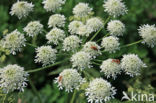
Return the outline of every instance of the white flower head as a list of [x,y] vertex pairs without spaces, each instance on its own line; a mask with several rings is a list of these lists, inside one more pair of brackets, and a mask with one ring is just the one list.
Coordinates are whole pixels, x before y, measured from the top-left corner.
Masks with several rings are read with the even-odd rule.
[[18,1],[12,5],[10,13],[12,15],[16,15],[20,20],[23,16],[24,17],[28,16],[31,11],[33,11],[33,7],[35,6],[31,3],[29,3],[25,1]]
[[113,77],[115,79],[117,74],[120,74],[121,71],[120,62],[118,59],[108,59],[104,61],[103,60],[101,67],[100,65],[101,72],[103,72],[107,78]]
[[24,31],[28,34],[27,35],[32,37],[39,34],[40,33],[42,33],[43,29],[43,25],[38,21],[33,21],[29,22],[25,28],[24,27]]
[[72,21],[68,26],[68,31],[72,34],[78,34],[79,30],[80,27],[84,25],[81,21]]
[[53,64],[55,62],[56,58],[56,53],[57,51],[56,50],[51,48],[51,46],[40,46],[42,47],[38,47],[36,50],[37,56],[36,54],[35,61],[37,63],[42,63],[44,67],[45,66],[51,64]]
[[93,31],[91,32],[95,32],[102,28],[103,28],[104,24],[103,25],[103,20],[101,18],[97,17],[93,17],[93,18],[88,19],[86,25],[87,26]]
[[97,44],[95,43],[97,42],[93,42],[89,41],[90,42],[86,42],[85,45],[84,45],[82,50],[88,53],[94,58],[99,55],[101,55],[101,50],[100,52],[101,47]]
[[111,20],[108,24],[107,29],[110,33],[111,35],[116,36],[122,36],[125,31],[125,26],[121,21],[117,20]]
[[115,53],[117,49],[118,51],[119,47],[120,44],[117,37],[110,36],[108,37],[103,38],[101,45],[104,49],[106,51],[110,53]]
[[93,9],[89,7],[87,3],[80,3],[76,5],[73,9],[73,14],[77,17],[87,17],[90,13],[91,15],[92,10]]
[[79,73],[78,74],[77,70],[73,69],[66,69],[62,71],[56,79],[56,81],[54,82],[58,83],[59,90],[60,89],[66,88],[64,89],[68,92],[73,92],[74,89],[79,89],[80,85],[84,83],[85,82],[85,78],[84,80]]
[[81,70],[88,68],[89,68],[93,67],[91,65],[91,58],[90,54],[83,51],[79,51],[81,52],[77,52],[76,54],[72,55],[71,59],[72,65],[73,68],[77,68]]
[[133,77],[134,76],[136,76],[140,74],[140,72],[141,68],[146,67],[146,66],[138,56],[134,54],[127,54],[129,55],[124,55],[121,61],[121,67],[126,73],[127,74]]
[[104,0],[104,5],[103,6],[105,10],[104,11],[106,12],[111,16],[117,17],[118,16],[126,14],[128,10],[127,9],[125,5],[122,1],[123,0],[106,0],[105,2]]
[[46,36],[47,41],[48,39],[48,43],[55,43],[53,44],[57,45],[61,42],[59,41],[63,41],[65,37],[65,32],[62,30],[58,28],[53,28]]
[[88,88],[87,88],[85,93],[87,97],[88,102],[92,103],[96,102],[94,103],[102,103],[108,101],[112,98],[114,98],[115,93],[116,95],[116,90],[115,88],[111,86],[111,84],[105,80],[101,78],[97,78],[93,80],[89,83],[89,84]]
[[139,30],[138,28],[139,32],[139,35],[143,38],[143,42],[141,42],[145,44],[145,42],[148,46],[153,47],[156,45],[156,29],[155,25],[147,25],[149,24],[140,26]]
[[8,93],[13,91],[16,90],[24,91],[24,87],[28,86],[27,85],[26,81],[28,81],[27,79],[28,73],[24,71],[24,68],[19,66],[15,64],[13,65],[9,65],[1,69],[0,70],[0,86],[4,91],[4,92]]
[[66,51],[74,51],[78,48],[79,48],[81,41],[78,36],[72,35],[67,37],[66,37],[63,42],[63,50]]
[[64,5],[66,0],[45,0],[42,2],[44,5],[44,9],[46,9],[46,11],[50,11],[54,12],[61,9],[62,7],[60,6]]
[[48,26],[49,28],[52,27],[64,27],[65,25],[65,21],[66,19],[64,15],[59,14],[55,14],[51,16],[50,17],[48,22]]
[[81,36],[85,36],[88,37],[91,33],[93,30],[89,27],[85,26],[87,25],[83,25],[79,27],[77,34]]
[[16,30],[14,30],[14,31],[8,34],[4,37],[4,40],[3,47],[10,50],[10,54],[11,52],[14,56],[16,53],[16,52],[21,51],[22,47],[25,46],[25,42],[26,40],[24,36],[25,35]]

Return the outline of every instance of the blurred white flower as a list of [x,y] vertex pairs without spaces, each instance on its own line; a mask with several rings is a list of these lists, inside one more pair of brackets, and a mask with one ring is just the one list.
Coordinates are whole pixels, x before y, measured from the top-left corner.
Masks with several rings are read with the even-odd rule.
[[74,21],[70,22],[70,24],[68,26],[68,31],[72,34],[78,34],[79,30],[80,27],[84,25],[81,21]]
[[72,35],[67,37],[66,37],[63,42],[63,50],[66,51],[75,51],[80,45],[81,41],[78,36]]
[[102,41],[101,45],[104,49],[106,51],[110,53],[115,53],[117,49],[118,51],[119,47],[120,44],[117,37],[110,36],[108,37],[104,37]]
[[104,24],[103,25],[103,20],[101,18],[97,17],[93,17],[93,18],[88,19],[86,25],[88,27],[93,31],[91,32],[95,32],[102,28],[103,28]]
[[87,42],[86,41],[85,45],[84,45],[82,50],[88,53],[94,58],[99,55],[101,55],[101,50],[100,52],[101,47],[100,46],[95,43],[97,42],[89,42],[91,41]]
[[38,63],[42,63],[44,67],[45,66],[51,64],[53,64],[55,62],[56,58],[56,53],[57,51],[56,50],[51,48],[51,46],[40,46],[42,47],[38,47],[36,50],[37,55],[35,57],[35,62]]
[[155,25],[147,25],[149,24],[140,26],[139,30],[138,28],[139,32],[139,35],[143,38],[143,42],[141,42],[145,44],[145,42],[148,46],[153,47],[156,45],[156,29]]
[[66,3],[64,2],[67,0],[45,0],[42,2],[44,5],[44,9],[46,9],[46,11],[50,11],[54,12],[61,9],[62,7],[61,6]]
[[14,56],[16,53],[16,52],[21,51],[22,47],[25,46],[25,42],[26,40],[24,36],[25,35],[16,30],[14,30],[14,31],[8,34],[4,37],[4,40],[3,47],[10,50],[10,54],[11,52]]
[[111,84],[105,80],[101,78],[97,78],[93,80],[89,83],[89,84],[88,88],[87,88],[85,93],[88,98],[87,97],[88,102],[92,103],[96,102],[94,103],[103,103],[110,100],[112,98],[114,98],[115,93],[116,95],[116,90],[115,88],[111,86]]
[[91,15],[92,10],[93,9],[89,7],[88,4],[89,3],[80,3],[76,5],[73,9],[73,14],[77,17],[87,17],[90,13]]
[[4,92],[8,93],[13,91],[16,90],[24,91],[24,87],[28,86],[27,85],[26,81],[28,81],[27,79],[28,73],[24,71],[24,68],[19,66],[15,64],[13,65],[8,65],[5,67],[0,69],[0,86]]
[[88,37],[91,33],[93,30],[85,25],[83,25],[79,27],[77,34],[81,36],[85,36]]
[[46,38],[48,41],[48,43],[55,43],[53,44],[57,45],[61,42],[59,41],[63,41],[65,37],[65,32],[62,30],[58,28],[53,28],[48,34],[47,32]]
[[117,17],[118,16],[126,14],[128,10],[127,9],[125,5],[122,1],[123,0],[106,0],[105,2],[104,0],[104,5],[103,6],[105,10],[104,11],[106,12],[111,16]]
[[134,76],[136,76],[140,74],[140,72],[141,68],[146,67],[146,66],[138,56],[134,54],[127,54],[129,55],[124,55],[121,61],[121,67],[126,73],[127,74],[133,77]]
[[85,82],[85,78],[84,80],[79,73],[78,74],[77,70],[73,69],[64,69],[59,75],[56,79],[56,81],[54,82],[58,83],[59,90],[60,89],[66,88],[64,89],[68,92],[73,92],[74,89],[79,89],[80,85]]
[[65,25],[65,21],[66,19],[64,15],[57,14],[53,14],[55,15],[50,16],[48,23],[48,27],[50,28],[51,27],[64,27]]
[[74,67],[75,69],[75,67],[81,70],[88,68],[89,68],[93,67],[91,65],[91,56],[89,55],[90,54],[82,51],[79,52],[75,53],[77,54],[72,55],[71,60],[73,69]]
[[101,71],[102,72],[103,72],[107,78],[113,77],[115,79],[117,74],[120,74],[121,71],[120,62],[118,59],[108,59],[104,61],[103,60],[101,67],[100,65]]
[[107,28],[107,29],[110,33],[111,35],[116,36],[122,36],[125,31],[125,26],[121,21],[117,20],[113,20],[109,22]]
[[24,31],[28,34],[27,35],[32,37],[38,35],[40,33],[42,33],[43,29],[43,25],[38,21],[33,21],[29,22],[25,28],[24,27]]
[[35,6],[31,3],[29,3],[25,1],[18,1],[12,5],[10,13],[12,15],[16,15],[20,20],[23,16],[24,17],[28,16],[31,11],[33,11],[33,7]]

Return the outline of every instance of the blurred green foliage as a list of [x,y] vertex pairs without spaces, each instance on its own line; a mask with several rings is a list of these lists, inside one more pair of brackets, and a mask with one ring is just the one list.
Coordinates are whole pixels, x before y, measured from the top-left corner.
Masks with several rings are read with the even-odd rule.
[[[139,55],[148,66],[148,68],[144,69],[139,77],[131,78],[125,75],[119,76],[115,81],[109,78],[109,81],[119,90],[116,96],[117,100],[113,100],[107,103],[119,103],[122,96],[122,91],[126,91],[129,92],[133,91],[145,93],[156,93],[155,87],[156,77],[156,48],[148,48],[147,46],[139,44],[122,50],[114,54],[108,56],[108,53],[98,58],[102,60],[110,57],[113,58],[115,57],[120,59],[122,55],[128,53],[135,53]],[[127,6],[129,11],[127,15],[117,18],[124,22],[127,30],[125,34],[121,39],[121,44],[127,44],[139,40],[140,38],[137,32],[137,30],[141,24],[156,24],[156,0],[123,0]],[[40,20],[42,24],[44,24],[45,29],[49,31],[47,25],[48,17],[54,13],[47,12],[43,9],[43,5],[41,4],[42,0],[26,0],[35,4],[34,12],[30,16],[30,18],[23,18],[22,20],[18,20],[18,18],[14,16],[11,17],[9,14],[9,11],[12,4],[18,0],[0,0],[0,39],[8,32],[12,32],[15,28],[22,32],[22,28],[26,26],[29,21],[34,20]],[[72,95],[72,93],[66,93],[63,91],[58,90],[55,84],[53,84],[53,80],[57,75],[64,68],[64,64],[63,66],[50,68],[50,70],[35,73],[30,75],[30,77],[35,85],[44,103],[69,103]],[[34,48],[30,47],[26,47],[22,52],[15,56],[9,55],[8,54],[7,50],[2,49],[0,45],[0,68],[8,64],[14,64],[16,63],[23,67],[27,70],[34,68],[40,67],[42,65],[35,65],[34,61],[35,52],[34,54]],[[69,18],[72,14],[72,9],[77,3],[81,2],[85,2],[89,3],[94,10],[94,15],[99,16],[105,20],[108,16],[104,11],[102,5],[104,0],[66,0],[66,4],[64,5],[62,10],[56,12],[63,14]],[[39,103],[38,99],[29,86],[24,93],[15,93],[6,97],[8,101],[5,103],[17,103],[17,101],[23,101],[21,103]],[[82,91],[77,93],[77,97],[74,103],[86,103],[86,99]],[[37,40],[37,45],[41,46],[46,43],[45,34],[40,35]],[[87,71],[96,77],[103,77],[103,73],[99,73],[99,68],[95,67],[93,71]],[[101,38],[107,32],[104,30],[95,38],[97,39]],[[28,42],[31,42],[31,38],[27,37]],[[130,103],[128,100],[124,103]],[[5,97],[2,94],[1,97]],[[69,24],[69,19],[67,21]],[[61,60],[63,58],[63,57],[59,59]]]

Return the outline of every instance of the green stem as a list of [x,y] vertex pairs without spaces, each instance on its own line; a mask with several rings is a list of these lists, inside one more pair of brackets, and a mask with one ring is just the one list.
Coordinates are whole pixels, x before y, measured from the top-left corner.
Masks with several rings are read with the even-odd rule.
[[104,23],[104,26],[97,31],[90,40],[91,42],[103,28],[110,19],[112,17],[109,16]]
[[43,103],[41,98],[35,86],[31,80],[29,78],[29,82],[31,87],[33,91],[37,97],[39,99],[40,103]]
[[94,59],[96,60],[93,61],[102,62],[104,61],[102,60]]
[[100,64],[95,62],[91,62],[96,65],[102,65]]
[[110,34],[108,32],[104,37],[106,37]]
[[103,38],[108,36],[109,34],[108,32],[106,35],[98,40],[96,41],[99,42],[103,39]]
[[28,43],[25,44],[34,48],[36,48],[38,46]]
[[75,89],[71,100],[70,103],[74,103],[74,100],[76,96],[76,92],[77,92]]
[[58,65],[66,61],[67,59],[66,60],[58,62],[55,63],[44,67],[39,68],[32,70],[26,71],[29,73],[31,73],[41,71],[51,67],[54,66]]
[[121,48],[123,48],[131,46],[142,42],[144,40],[141,40],[134,42],[120,47]]
[[36,45],[37,35],[35,35],[32,39],[32,44],[35,45]]

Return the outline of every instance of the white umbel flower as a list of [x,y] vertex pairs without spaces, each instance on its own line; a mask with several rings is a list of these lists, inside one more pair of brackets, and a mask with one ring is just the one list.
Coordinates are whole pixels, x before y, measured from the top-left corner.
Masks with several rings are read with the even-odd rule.
[[72,67],[75,68],[75,67],[81,70],[85,69],[86,68],[91,68],[92,67],[91,64],[91,56],[89,55],[90,54],[82,51],[81,51],[79,52],[78,52],[71,57]]
[[87,3],[80,3],[76,5],[73,9],[73,14],[77,17],[87,17],[90,13],[91,15],[92,10],[93,9],[89,7]]
[[66,37],[63,42],[63,50],[66,51],[75,51],[80,45],[81,41],[78,36],[72,35],[67,37]]
[[118,16],[126,14],[128,10],[127,9],[125,5],[122,1],[123,0],[106,0],[105,2],[104,0],[104,5],[103,6],[105,10],[104,11],[106,12],[111,16],[117,17]]
[[80,26],[78,30],[77,34],[81,36],[85,36],[88,37],[91,33],[93,30],[85,25],[81,26]]
[[48,27],[50,28],[51,27],[64,27],[65,25],[65,21],[66,19],[64,15],[57,14],[53,14],[55,15],[50,16],[48,23]]
[[101,45],[104,49],[106,51],[110,53],[115,53],[117,49],[118,51],[119,47],[120,44],[117,37],[110,36],[108,37],[103,38]]
[[126,73],[127,74],[133,77],[134,76],[136,76],[140,74],[140,72],[141,68],[146,67],[146,66],[138,56],[134,54],[127,54],[129,55],[124,55],[121,61],[121,67]]
[[33,9],[34,5],[31,3],[29,3],[25,1],[17,1],[16,4],[15,2],[11,8],[10,14],[12,15],[16,15],[20,20],[23,16],[24,17],[28,16],[31,11],[33,11]]
[[94,103],[103,103],[110,100],[112,98],[114,98],[114,96],[116,93],[116,89],[113,87],[112,87],[110,83],[105,80],[101,78],[97,78],[93,80],[89,83],[89,87],[87,88],[85,93],[88,98],[87,97],[88,102],[92,103],[96,102]]
[[8,93],[13,91],[16,90],[24,91],[24,87],[28,86],[27,85],[26,81],[28,81],[27,79],[28,73],[24,71],[24,68],[19,66],[15,64],[13,65],[9,65],[1,69],[0,70],[0,86],[4,91],[4,92]]
[[89,19],[88,19],[86,24],[88,28],[89,27],[92,31],[93,32],[95,32],[102,28],[103,28],[104,25],[102,19],[98,17],[94,17]]
[[99,55],[101,55],[101,50],[100,52],[101,47],[100,46],[95,43],[97,42],[89,42],[91,41],[87,42],[86,41],[85,45],[84,45],[82,50],[88,53],[94,58]]
[[104,61],[103,60],[101,67],[100,65],[101,72],[103,72],[107,78],[113,77],[115,79],[117,74],[120,74],[121,71],[120,62],[118,59],[108,59]]
[[62,7],[61,6],[66,3],[64,2],[67,0],[45,0],[42,2],[44,5],[44,9],[46,9],[46,11],[50,11],[54,12],[61,9]]
[[156,45],[156,29],[155,25],[147,25],[149,24],[141,26],[140,27],[138,30],[139,30],[139,35],[143,38],[143,42],[141,42],[145,44],[145,42],[148,46],[153,47]]
[[60,89],[66,88],[64,89],[68,92],[73,92],[74,89],[79,89],[80,85],[85,82],[85,78],[84,80],[79,73],[78,74],[77,70],[73,69],[66,69],[62,71],[56,79],[56,81],[54,82],[58,83],[59,90]]
[[63,41],[65,37],[65,32],[62,30],[58,28],[53,28],[46,36],[47,41],[48,39],[48,43],[55,43],[53,44],[57,45],[61,42],[59,41]]
[[125,31],[125,26],[121,21],[117,20],[113,20],[109,22],[107,28],[107,29],[110,33],[111,35],[116,36],[122,36]]
[[78,34],[79,30],[80,27],[84,25],[81,21],[72,21],[68,26],[68,31],[72,34]]
[[21,51],[22,47],[25,46],[25,42],[26,40],[24,36],[25,35],[16,30],[14,30],[14,31],[5,36],[4,39],[3,47],[10,50],[10,54],[11,52],[14,56],[16,53],[16,52]]
[[42,47],[38,47],[36,50],[37,56],[36,54],[35,61],[37,63],[42,63],[44,67],[45,66],[51,64],[53,64],[55,62],[56,58],[56,53],[57,51],[56,50],[51,48],[51,46],[40,46]]
[[33,21],[29,22],[25,28],[24,27],[24,31],[28,34],[27,35],[32,37],[38,35],[40,33],[42,33],[43,29],[43,25],[38,21]]

